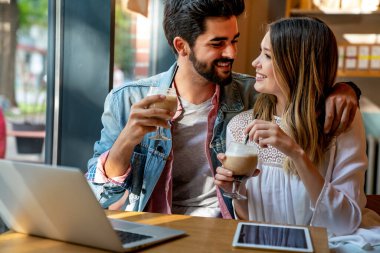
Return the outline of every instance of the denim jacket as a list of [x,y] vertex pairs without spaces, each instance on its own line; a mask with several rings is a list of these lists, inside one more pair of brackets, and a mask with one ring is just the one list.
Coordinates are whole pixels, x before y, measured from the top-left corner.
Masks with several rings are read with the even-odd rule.
[[[150,140],[149,137],[155,133],[146,134],[140,144],[136,146],[131,158],[130,169],[123,183],[118,183],[111,179],[97,182],[95,175],[98,166],[103,166],[105,159],[101,159],[111,147],[128,121],[131,106],[145,97],[150,86],[157,86],[168,87],[174,68],[174,64],[169,70],[149,78],[131,82],[110,92],[106,98],[102,118],[103,127],[100,140],[94,144],[94,155],[88,162],[88,171],[86,175],[101,205],[105,208],[109,208],[114,202],[124,200],[121,210],[163,212],[170,213],[171,197],[171,186],[171,171],[166,171],[166,164],[171,159],[172,145],[171,141]],[[247,75],[232,73],[233,79],[230,84],[220,88],[219,99],[214,117],[209,117],[209,131],[210,141],[208,147],[209,155],[207,155],[212,165],[213,175],[220,164],[217,158],[218,153],[225,152],[226,148],[225,138],[226,134],[226,126],[231,118],[241,112],[251,108],[254,103],[256,93],[253,87],[255,79]],[[148,208],[150,199],[153,195],[154,190],[160,193],[163,199],[156,200],[157,205],[165,205],[161,202],[167,201],[170,210],[159,208]],[[227,207],[229,214],[233,214],[232,207],[230,199],[224,199],[218,188],[218,197],[220,206]],[[154,187],[163,186],[159,182],[164,173],[168,174],[164,178],[166,189],[156,189]],[[171,129],[163,129],[165,135],[171,137]],[[222,215],[229,218],[233,215]]]

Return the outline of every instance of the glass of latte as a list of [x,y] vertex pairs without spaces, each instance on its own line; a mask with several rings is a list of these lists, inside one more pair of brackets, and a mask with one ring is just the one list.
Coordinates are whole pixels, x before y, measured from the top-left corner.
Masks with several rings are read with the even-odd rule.
[[[168,110],[175,113],[177,109],[177,100],[176,89],[172,88],[153,87],[153,86],[149,88],[149,90],[147,96],[156,95],[164,95],[166,96],[165,100],[159,102],[153,103],[148,107],[150,108],[156,108]],[[169,138],[163,134],[162,135],[162,131],[161,127],[157,127],[156,134],[153,136],[149,137],[150,139],[157,140],[170,140],[170,138]]]
[[258,152],[255,146],[245,144],[236,142],[230,142],[227,147],[226,154],[225,152],[226,158],[223,162],[223,166],[224,168],[232,171],[234,178],[232,192],[224,192],[223,196],[229,197],[234,199],[243,200],[247,197],[239,193],[240,186],[242,181],[247,178],[252,176],[257,167]]

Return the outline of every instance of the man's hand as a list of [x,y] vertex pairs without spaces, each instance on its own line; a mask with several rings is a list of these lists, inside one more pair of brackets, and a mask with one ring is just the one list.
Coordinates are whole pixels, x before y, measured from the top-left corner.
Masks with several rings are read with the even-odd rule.
[[136,103],[132,105],[131,110],[128,121],[122,132],[119,137],[121,136],[124,141],[128,139],[134,146],[141,142],[142,139],[146,133],[155,131],[156,127],[171,128],[168,122],[174,114],[168,110],[156,108],[150,108],[151,104],[164,101],[166,96],[162,95],[154,95],[152,96],[148,96]]
[[105,172],[108,177],[114,177],[124,175],[130,164],[130,158],[132,155],[134,147],[139,143],[140,143],[146,133],[154,131],[157,126],[168,128],[170,127],[168,120],[175,114],[167,110],[156,108],[150,108],[150,105],[157,102],[161,102],[165,100],[165,95],[152,95],[154,96],[149,96],[132,105],[128,121],[111,148],[107,159],[105,163]]
[[348,84],[342,83],[338,83],[334,85],[331,93],[329,95],[326,100],[326,114],[324,128],[324,133],[334,133],[334,135],[338,135],[346,130],[351,124],[355,116],[356,111],[358,107],[358,100],[355,91]]

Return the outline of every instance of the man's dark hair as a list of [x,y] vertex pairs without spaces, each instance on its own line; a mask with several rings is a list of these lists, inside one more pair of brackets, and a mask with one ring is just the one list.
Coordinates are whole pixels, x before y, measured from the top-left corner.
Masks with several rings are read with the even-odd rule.
[[190,47],[193,47],[198,36],[204,33],[206,28],[205,23],[206,19],[212,17],[222,17],[229,18],[233,16],[237,17],[243,13],[245,8],[244,0],[164,0],[164,17],[163,24],[165,35],[175,54],[177,53],[173,46],[173,39],[178,36],[182,38],[188,42]]

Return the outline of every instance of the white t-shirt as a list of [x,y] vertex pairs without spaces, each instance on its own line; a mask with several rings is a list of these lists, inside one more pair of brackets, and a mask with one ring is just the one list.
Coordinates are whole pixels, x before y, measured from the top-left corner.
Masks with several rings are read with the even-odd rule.
[[182,98],[180,98],[184,112],[175,122],[172,129],[173,135],[173,173],[172,171],[173,182],[172,213],[209,217],[218,217],[220,213],[213,176],[206,155],[207,123],[208,119],[208,115],[212,107],[211,99],[204,102],[198,105],[192,104]]

